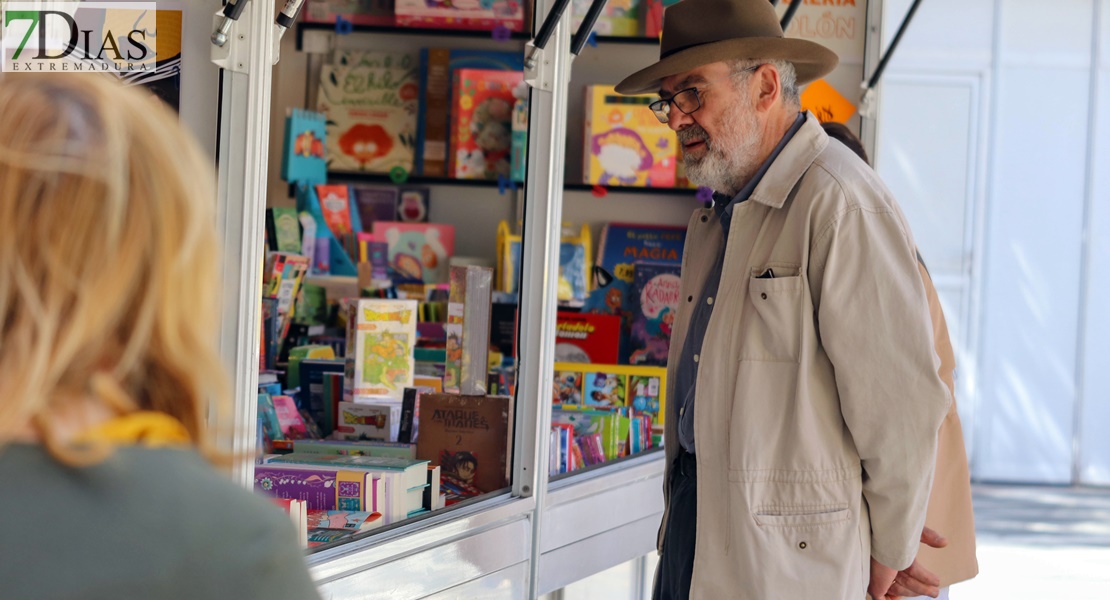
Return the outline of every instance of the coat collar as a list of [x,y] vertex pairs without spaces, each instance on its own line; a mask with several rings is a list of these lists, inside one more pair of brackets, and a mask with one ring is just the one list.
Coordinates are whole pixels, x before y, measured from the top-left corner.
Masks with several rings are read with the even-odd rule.
[[826,148],[829,139],[815,116],[807,110],[805,122],[776,158],[750,196],[750,200],[775,208],[782,208],[790,192],[795,186],[819,155]]

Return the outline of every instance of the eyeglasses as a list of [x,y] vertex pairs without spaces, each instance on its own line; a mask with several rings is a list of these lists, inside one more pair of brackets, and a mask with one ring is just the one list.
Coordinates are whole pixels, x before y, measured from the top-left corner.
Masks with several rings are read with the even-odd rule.
[[[650,104],[649,107],[660,122],[666,124],[669,120],[672,104],[685,114],[689,115],[700,109],[702,105],[698,87],[690,87],[675,93],[671,98],[658,100]],[[744,73],[754,71],[764,65],[760,64],[742,70],[706,83],[702,85],[703,89],[714,83]]]

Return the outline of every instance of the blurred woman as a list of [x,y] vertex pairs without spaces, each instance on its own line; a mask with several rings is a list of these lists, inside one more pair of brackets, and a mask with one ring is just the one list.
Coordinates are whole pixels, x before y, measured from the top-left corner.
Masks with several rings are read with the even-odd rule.
[[215,352],[218,302],[214,183],[210,162],[178,124],[176,115],[155,100],[102,74],[8,74],[0,80],[0,558],[0,598],[164,599],[239,598],[296,599],[317,598],[289,520],[269,502],[232,483],[212,467],[212,461],[228,462],[213,451],[206,423],[210,408],[219,409],[227,402],[227,385]]

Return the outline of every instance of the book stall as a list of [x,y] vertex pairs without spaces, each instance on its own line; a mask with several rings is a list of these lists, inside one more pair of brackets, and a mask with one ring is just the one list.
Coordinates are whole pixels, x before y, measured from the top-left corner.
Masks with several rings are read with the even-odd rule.
[[[712,198],[686,181],[676,135],[646,108],[655,97],[623,97],[612,91],[629,64],[648,63],[657,54],[662,12],[671,0],[625,0],[603,3],[595,24],[584,19],[592,4],[585,0],[492,0],[468,4],[389,0],[306,0],[287,30],[273,27],[274,1],[252,0],[233,19],[225,46],[188,45],[220,66],[219,167],[224,245],[230,249],[224,280],[232,291],[221,340],[237,393],[231,447],[258,457],[235,475],[290,515],[325,598],[536,597],[653,551],[662,507],[662,438],[670,332],[677,307],[686,222],[691,211]],[[210,6],[217,27],[232,9]]]

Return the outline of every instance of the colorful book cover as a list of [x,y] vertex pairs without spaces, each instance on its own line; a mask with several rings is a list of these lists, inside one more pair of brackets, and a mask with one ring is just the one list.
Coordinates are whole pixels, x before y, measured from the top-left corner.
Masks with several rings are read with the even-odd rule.
[[308,259],[304,256],[287,253],[272,252],[267,255],[267,263],[264,273],[264,298],[273,298],[277,300],[276,315],[278,322],[278,341],[284,340],[295,313],[295,301],[300,292],[300,288],[304,278],[309,269]]
[[345,399],[356,401],[360,398],[373,397],[389,397],[401,401],[405,387],[411,387],[413,382],[414,364],[413,349],[416,339],[417,301],[407,300],[357,299],[351,301],[348,307],[347,321],[348,327],[346,357],[347,362],[344,389]]
[[419,96],[418,63],[414,54],[373,51],[339,51],[333,64],[322,66],[318,110],[327,116],[328,168],[332,170],[387,172],[396,167],[409,171],[413,170],[416,142],[416,126]]
[[274,496],[305,501],[308,510],[340,510],[363,511],[373,508],[374,473],[370,471],[338,468],[325,464],[319,466],[300,464],[273,462],[282,457],[270,457],[271,462],[255,466],[255,488]]
[[298,409],[293,398],[289,396],[275,396],[271,398],[282,434],[281,438],[272,438],[275,439],[301,439],[307,437],[307,429],[306,424]]
[[425,48],[420,53],[420,111],[418,119],[418,172],[430,176],[448,176],[448,146],[450,139],[450,127],[452,84],[454,80],[454,72],[460,69],[482,69],[512,71],[523,71],[523,53],[467,49]]
[[383,523],[382,515],[376,512],[366,511],[342,511],[308,510],[307,515],[309,529],[328,529],[339,530],[368,531],[380,527]]
[[588,224],[583,224],[576,234],[571,228],[565,228],[561,238],[559,272],[557,298],[562,305],[574,307],[582,307],[589,293],[590,269],[592,242],[591,232]]
[[395,473],[399,475],[399,482],[406,490],[426,487],[426,467],[430,461],[419,458],[410,460],[406,459],[364,455],[310,454],[293,453],[271,457],[269,464],[293,464],[324,468],[330,468],[342,470],[358,470]]
[[430,192],[428,188],[402,188],[396,210],[396,221],[411,223],[424,223],[428,221],[430,210]]
[[585,145],[583,170],[587,184],[614,186],[636,186],[670,188],[675,186],[677,137],[667,124],[660,123],[647,106],[659,98],[654,95],[623,96],[616,93],[613,86],[603,85],[586,86],[584,137]]
[[420,223],[376,222],[373,227],[373,234],[389,244],[389,264],[395,275],[402,279],[421,281],[425,283],[448,283],[449,258],[454,255],[455,241],[455,230],[452,225],[444,224]]
[[454,72],[451,112],[451,130],[448,175],[460,179],[493,179],[510,174],[512,142],[512,118],[515,99],[512,91],[523,79],[523,72],[476,69],[460,69]]
[[491,396],[465,396],[449,394],[423,394],[419,408],[420,434],[417,443],[417,456],[441,466],[441,484],[447,495],[448,504],[473,496],[498,490],[509,485],[512,459],[513,399],[509,397]]
[[275,406],[270,395],[261,392],[258,396],[258,414],[266,439],[271,441],[284,439],[284,435],[281,422],[278,417]]
[[336,430],[345,440],[367,440],[390,441],[390,427],[392,422],[391,408],[385,405],[348,402],[339,402]]
[[397,26],[475,30],[491,30],[500,24],[512,31],[522,31],[524,26],[524,4],[519,0],[466,0],[462,1],[442,0],[395,0],[394,9]]
[[677,3],[680,0],[643,0],[644,4],[644,35],[648,37],[658,37],[662,34],[663,17],[665,9]]
[[653,423],[663,425],[667,371],[665,367],[647,366],[607,365],[556,362],[554,366],[555,373],[553,395],[553,403],[572,408],[590,410],[625,410],[630,408],[639,413],[650,416]]
[[353,229],[350,211],[350,204],[349,187],[345,185],[317,185],[316,189],[325,223],[337,240],[342,240],[344,236],[350,235]]
[[[636,36],[640,33],[639,16],[642,0],[608,0],[594,25],[593,32],[598,35],[611,36]],[[573,12],[572,24],[572,30],[577,31],[591,4],[591,0],[573,0],[572,8]]]
[[633,295],[638,298],[638,309],[632,316],[629,363],[635,365],[645,365],[666,366],[672,329],[680,299],[680,265],[651,263],[636,263]]
[[630,336],[633,316],[639,309],[639,299],[633,292],[635,272],[635,263],[647,261],[681,266],[686,233],[685,227],[615,223],[609,223],[602,228],[594,270],[598,285],[590,292],[582,312],[621,315],[621,364],[628,364],[630,356]]
[[511,147],[510,178],[516,182],[525,182],[527,167],[527,155],[530,102],[530,89],[526,82],[521,81],[513,90],[515,101],[513,108],[511,124]]
[[295,108],[286,119],[284,146],[282,157],[281,175],[283,180],[292,183],[298,182],[310,185],[325,182],[327,178],[327,165],[325,153],[326,135],[326,118],[322,113]]
[[617,364],[619,356],[620,320],[617,315],[608,315],[559,311],[557,315],[556,328],[555,362],[597,363],[602,364]]
[[272,223],[273,242],[277,251],[297,254],[301,254],[301,236],[299,219],[295,208],[289,207],[274,207],[267,209],[269,214],[268,225]]
[[353,189],[354,200],[359,214],[363,232],[372,231],[373,224],[379,221],[387,222],[394,221],[398,202],[398,189],[394,187],[361,185],[355,185]]
[[495,286],[497,290],[508,294],[517,294],[519,289],[522,242],[522,237],[517,234],[513,234],[507,221],[502,220],[498,225],[496,248],[497,259],[496,280]]

